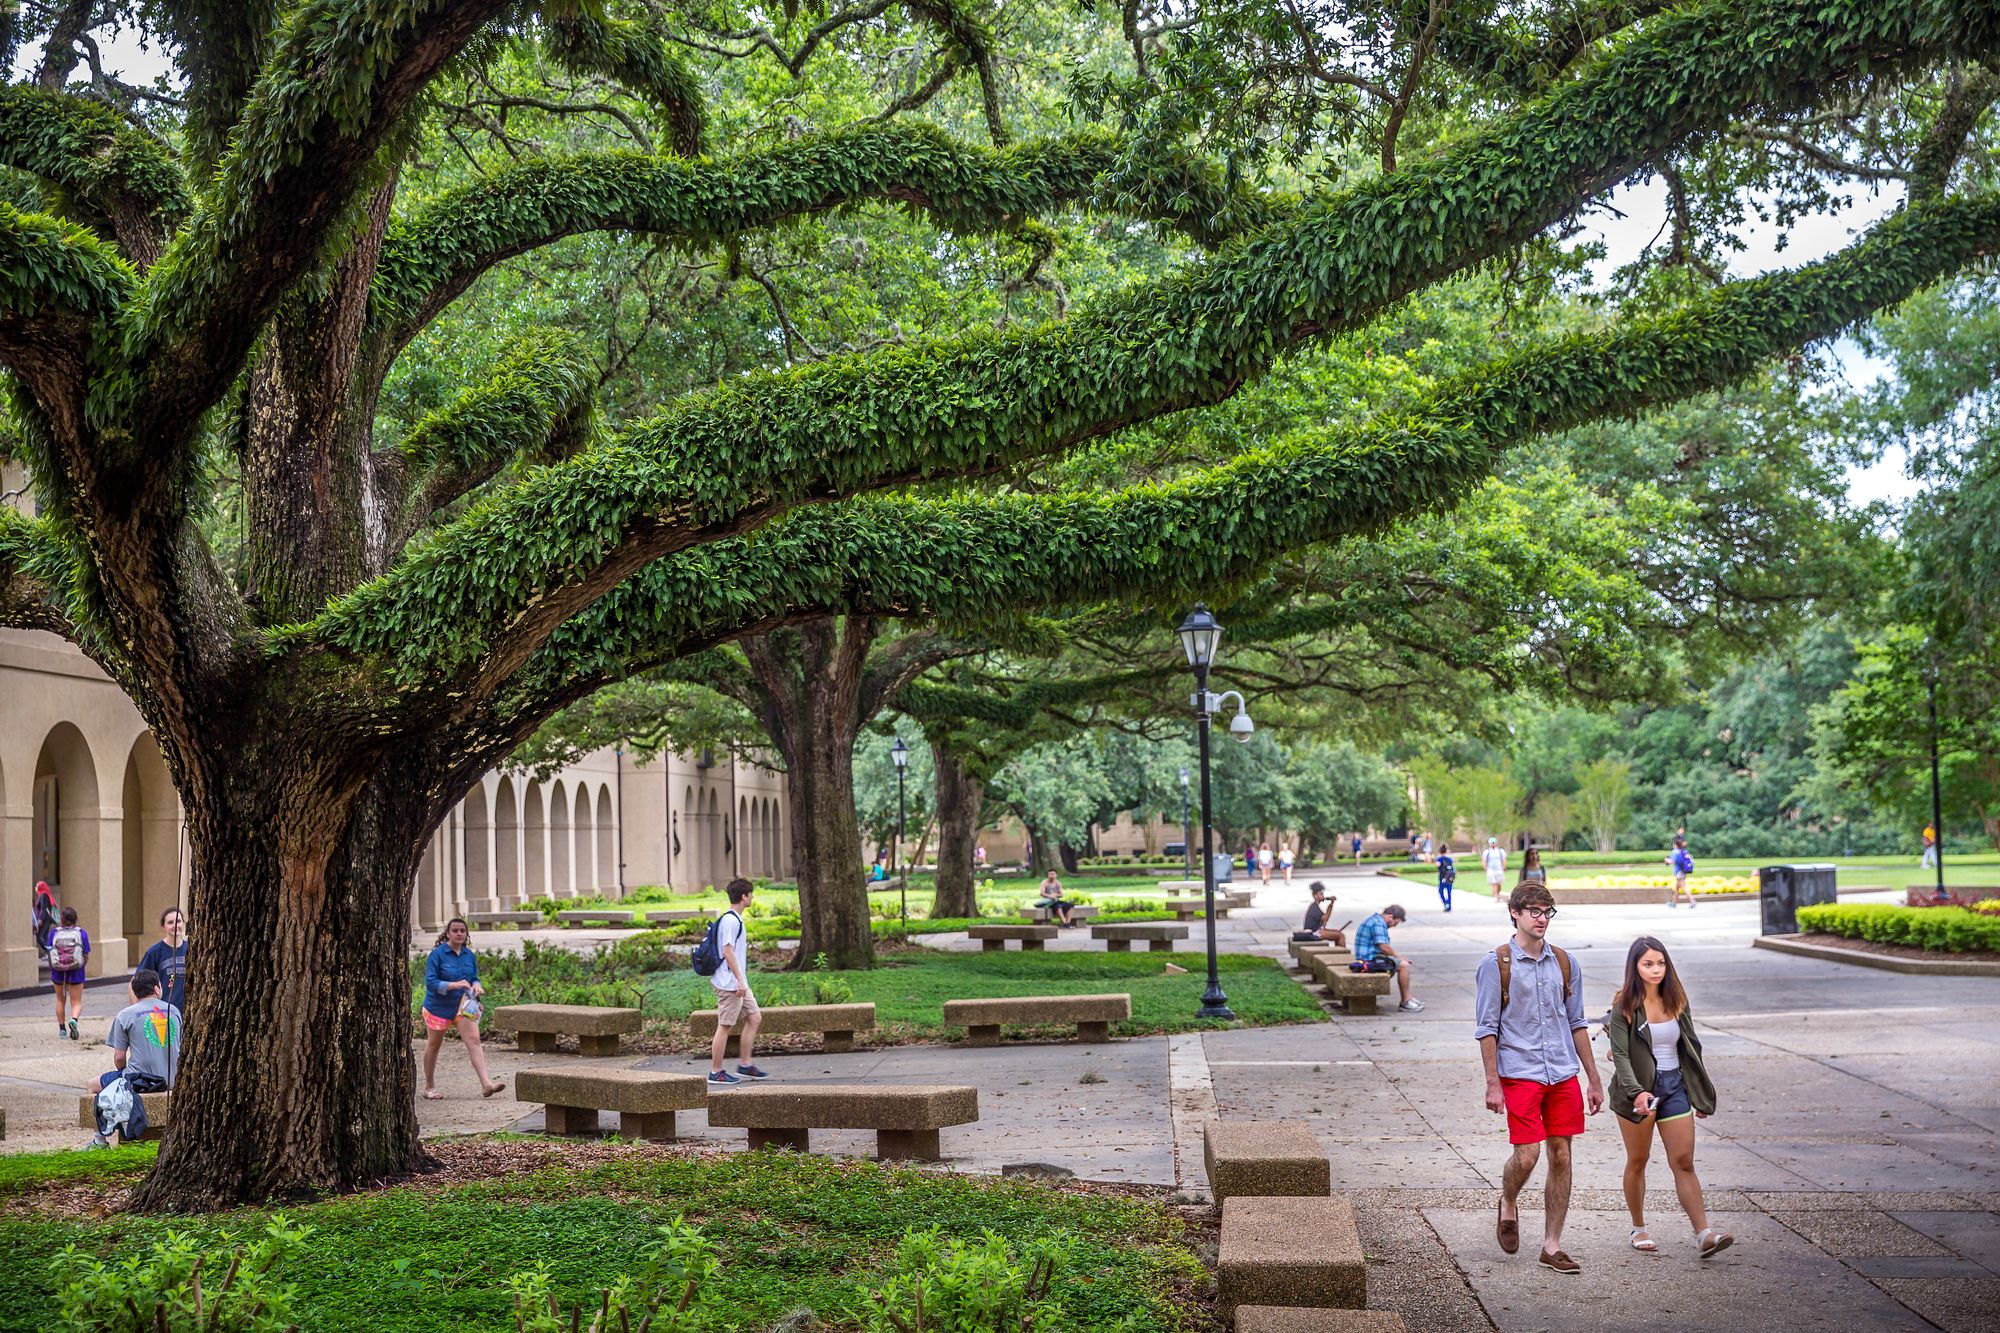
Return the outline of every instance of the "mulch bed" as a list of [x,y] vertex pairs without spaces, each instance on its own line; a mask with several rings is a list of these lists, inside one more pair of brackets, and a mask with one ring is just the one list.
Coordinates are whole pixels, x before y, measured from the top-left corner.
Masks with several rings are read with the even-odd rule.
[[1798,935],[1799,942],[1881,956],[1928,961],[1955,960],[2000,963],[2000,951],[1978,951],[1952,952],[1926,949],[1894,943],[1872,941],[1822,932],[1811,932]]

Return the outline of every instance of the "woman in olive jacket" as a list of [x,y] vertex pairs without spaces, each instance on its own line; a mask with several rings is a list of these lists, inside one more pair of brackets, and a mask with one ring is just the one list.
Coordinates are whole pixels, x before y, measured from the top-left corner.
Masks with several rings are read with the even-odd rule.
[[1618,1116],[1626,1150],[1623,1189],[1632,1221],[1632,1248],[1648,1253],[1657,1250],[1644,1221],[1645,1173],[1655,1127],[1664,1145],[1680,1202],[1695,1229],[1699,1255],[1707,1259],[1731,1245],[1734,1237],[1709,1225],[1694,1164],[1695,1117],[1705,1117],[1716,1110],[1716,1093],[1703,1065],[1701,1045],[1691,1019],[1685,993],[1664,945],[1654,937],[1639,937],[1629,949],[1623,984],[1615,997],[1606,1024],[1614,1065],[1608,1104]]

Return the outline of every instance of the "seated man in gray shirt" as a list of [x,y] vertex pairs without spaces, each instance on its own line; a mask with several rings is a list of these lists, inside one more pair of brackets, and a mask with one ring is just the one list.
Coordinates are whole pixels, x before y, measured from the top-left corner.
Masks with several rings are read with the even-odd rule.
[[132,1002],[112,1019],[108,1040],[115,1068],[101,1076],[92,1094],[122,1077],[132,1081],[135,1091],[164,1091],[173,1088],[180,1051],[182,1017],[179,1010],[160,997],[160,977],[149,969],[135,972],[128,983]]
[[1545,941],[1557,909],[1544,882],[1524,882],[1513,890],[1508,905],[1516,930],[1505,944],[1483,956],[1476,970],[1475,1035],[1482,1050],[1488,1110],[1506,1115],[1513,1152],[1504,1169],[1496,1235],[1503,1252],[1514,1253],[1519,1245],[1518,1197],[1547,1142],[1549,1165],[1545,1186],[1545,1239],[1537,1262],[1558,1273],[1574,1276],[1581,1268],[1560,1248],[1571,1188],[1571,1139],[1585,1129],[1585,1099],[1578,1086],[1579,1071],[1588,1077],[1588,1113],[1596,1114],[1605,1102],[1601,1080],[1592,1057],[1582,995],[1581,967],[1569,954]]

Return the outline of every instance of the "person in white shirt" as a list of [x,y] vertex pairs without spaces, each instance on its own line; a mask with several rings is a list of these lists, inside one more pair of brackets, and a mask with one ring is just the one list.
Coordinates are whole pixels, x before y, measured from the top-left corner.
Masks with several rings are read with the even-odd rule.
[[1489,837],[1481,857],[1490,891],[1497,902],[1502,897],[1506,857],[1505,851],[1498,843],[1497,838]]
[[[726,886],[730,908],[719,918],[716,928],[716,944],[722,963],[709,979],[715,991],[718,1011],[717,1025],[711,1048],[711,1068],[707,1081],[712,1085],[731,1085],[747,1079],[759,1080],[769,1076],[753,1063],[754,1040],[761,1025],[761,1012],[746,976],[747,936],[742,914],[748,909],[755,888],[749,880],[737,877]],[[740,1061],[733,1075],[723,1068],[730,1034],[739,1027]]]

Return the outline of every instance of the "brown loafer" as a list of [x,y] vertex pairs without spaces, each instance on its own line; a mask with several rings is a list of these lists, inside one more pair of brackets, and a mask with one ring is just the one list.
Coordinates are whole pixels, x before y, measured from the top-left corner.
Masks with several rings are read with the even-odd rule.
[[1503,1218],[1497,1218],[1496,1235],[1498,1243],[1504,1253],[1511,1255],[1518,1251],[1519,1241],[1519,1224],[1518,1219],[1511,1220]]
[[1576,1275],[1580,1273],[1580,1266],[1564,1252],[1559,1250],[1551,1253],[1544,1250],[1539,1253],[1538,1262],[1542,1265],[1564,1275]]

